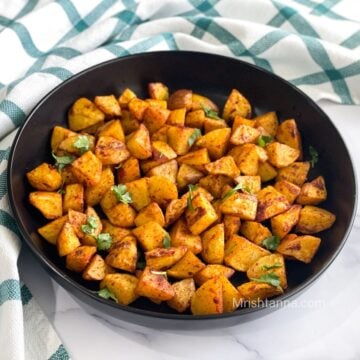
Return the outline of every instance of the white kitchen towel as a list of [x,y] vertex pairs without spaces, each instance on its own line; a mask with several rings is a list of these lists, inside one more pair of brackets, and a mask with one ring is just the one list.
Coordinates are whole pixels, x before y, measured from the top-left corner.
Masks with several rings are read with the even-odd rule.
[[358,0],[134,0],[14,0],[0,2],[0,154],[0,359],[69,359],[68,354],[26,287],[20,283],[17,268],[17,260],[20,248],[19,234],[8,204],[6,184],[6,165],[15,129],[22,124],[26,116],[39,100],[54,87],[74,74],[97,63],[117,57],[140,52],[162,50],[194,50],[225,55],[241,59],[262,67],[283,77],[302,89],[315,100],[326,99],[346,104],[360,104],[360,14]]

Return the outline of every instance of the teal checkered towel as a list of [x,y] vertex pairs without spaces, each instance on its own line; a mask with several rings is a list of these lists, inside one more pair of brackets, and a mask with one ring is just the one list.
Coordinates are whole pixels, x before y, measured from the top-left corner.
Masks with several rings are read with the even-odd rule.
[[[0,232],[0,359],[69,359],[68,354],[26,287],[19,282],[17,260],[20,248],[19,234],[8,204],[6,184],[6,168],[9,151],[16,130],[36,103],[54,87],[74,74],[90,66],[116,57],[139,52],[161,50],[195,50],[235,57],[258,65],[283,77],[299,87],[315,100],[326,99],[347,104],[360,104],[360,14],[357,1],[344,0],[125,0],[18,0],[0,2],[0,139]],[[38,329],[36,334],[28,329]]]

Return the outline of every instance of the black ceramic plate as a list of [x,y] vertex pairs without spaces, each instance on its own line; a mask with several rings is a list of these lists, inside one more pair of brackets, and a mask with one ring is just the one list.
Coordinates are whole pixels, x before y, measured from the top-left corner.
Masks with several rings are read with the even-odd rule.
[[8,182],[10,202],[24,240],[43,266],[56,281],[76,297],[98,311],[120,319],[155,327],[189,328],[232,325],[264,314],[268,309],[239,309],[233,313],[209,316],[193,316],[189,314],[177,314],[164,305],[158,306],[145,300],[140,300],[130,306],[121,306],[99,297],[85,286],[83,282],[72,273],[65,270],[54,249],[39,237],[35,229],[46,222],[38,212],[28,204],[27,197],[30,189],[25,179],[25,173],[45,161],[52,162],[50,154],[50,134],[55,125],[66,126],[67,111],[75,99],[83,96],[92,98],[96,95],[119,94],[126,86],[132,89],[141,97],[146,97],[147,83],[154,81],[164,82],[172,90],[187,88],[209,97],[222,106],[231,89],[238,88],[253,104],[255,114],[276,110],[280,120],[295,118],[302,134],[304,142],[305,156],[309,144],[315,146],[319,153],[319,162],[315,170],[311,171],[310,178],[322,173],[326,179],[328,191],[328,200],[322,205],[337,215],[337,220],[333,228],[321,234],[323,241],[320,248],[313,261],[307,265],[297,262],[287,262],[288,278],[288,290],[277,300],[284,300],[298,293],[310,285],[332,262],[343,246],[353,220],[356,201],[356,187],[353,166],[347,149],[340,135],[324,112],[307,96],[284,80],[264,70],[244,62],[220,56],[193,52],[156,52],[125,57],[107,62],[93,67],[73,77],[56,88],[41,101],[30,114],[17,136],[13,146],[8,168]]

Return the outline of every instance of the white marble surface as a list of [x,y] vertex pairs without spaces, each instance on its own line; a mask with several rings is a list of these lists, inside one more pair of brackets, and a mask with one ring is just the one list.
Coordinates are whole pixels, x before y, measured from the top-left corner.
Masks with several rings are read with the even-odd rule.
[[[298,306],[291,304],[262,318],[227,329],[183,332],[178,331],[160,331],[126,325],[122,327],[115,326],[104,320],[88,315],[67,292],[53,281],[37,263],[36,259],[27,250],[23,250],[18,263],[22,277],[54,326],[71,355],[72,359],[79,360],[105,359],[109,358],[158,360],[165,359],[198,359],[214,360],[291,359],[341,360],[360,359],[360,343],[359,338],[360,318],[360,214],[359,211],[352,232],[343,250],[323,276],[309,289],[297,298]],[[357,169],[360,169],[360,106],[341,106],[330,103],[319,103],[337,125],[351,152]]]

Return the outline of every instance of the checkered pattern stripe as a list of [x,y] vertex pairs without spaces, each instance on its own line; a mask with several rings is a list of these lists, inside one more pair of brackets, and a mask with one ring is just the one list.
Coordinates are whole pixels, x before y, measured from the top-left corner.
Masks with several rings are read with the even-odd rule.
[[[260,66],[283,77],[303,90],[315,100],[326,99],[346,104],[360,104],[360,14],[354,0],[121,0],[18,0],[0,2],[0,36],[1,60],[0,65],[0,186],[0,261],[2,265],[0,276],[0,327],[10,328],[17,324],[17,339],[2,337],[9,354],[16,354],[16,358],[32,359],[31,339],[27,339],[33,316],[43,316],[26,286],[20,283],[16,266],[20,246],[17,227],[8,206],[6,183],[6,166],[15,129],[22,124],[26,116],[39,100],[54,87],[85,68],[110,59],[140,52],[163,50],[195,50],[235,57]],[[42,353],[41,358],[68,359],[68,354],[44,317],[44,328],[53,338],[48,344],[39,345],[35,352]],[[19,331],[25,334],[19,337]]]

